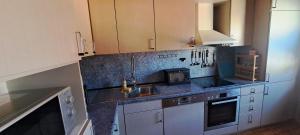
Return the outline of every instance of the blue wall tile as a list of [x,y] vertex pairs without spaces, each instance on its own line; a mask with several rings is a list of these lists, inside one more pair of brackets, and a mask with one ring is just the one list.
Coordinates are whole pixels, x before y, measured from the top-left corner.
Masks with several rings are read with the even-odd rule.
[[[121,54],[107,55],[103,55],[87,57],[80,61],[81,70],[84,84],[87,89],[94,89],[110,87],[116,87],[121,85],[123,78],[129,80],[131,75],[131,69],[130,65],[131,60],[131,56],[134,55],[136,60],[136,75],[138,83],[149,83],[160,82],[164,81],[164,76],[162,70],[166,69],[175,68],[181,68],[183,67],[191,69],[191,78],[210,76],[216,75],[215,67],[204,68],[200,68],[200,66],[190,66],[191,62],[191,50],[181,50],[179,51],[166,51],[158,52],[136,53]],[[197,48],[197,50],[205,49],[209,49],[211,53],[210,53],[209,58],[209,62],[212,62],[212,58],[213,52],[217,49],[214,47],[207,46],[205,47]],[[187,58],[184,62],[180,61],[179,58]],[[164,56],[169,56],[168,58],[164,58]]]

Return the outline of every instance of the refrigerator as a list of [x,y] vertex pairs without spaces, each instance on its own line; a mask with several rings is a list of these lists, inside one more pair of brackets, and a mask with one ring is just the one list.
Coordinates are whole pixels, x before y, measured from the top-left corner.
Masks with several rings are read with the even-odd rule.
[[[271,11],[267,9],[265,11],[270,15],[268,19],[268,32],[267,41],[266,54],[265,81],[266,81],[264,95],[263,106],[261,120],[261,125],[267,125],[287,120],[292,118],[295,116],[296,108],[296,98],[297,100],[295,85],[296,80],[299,69],[300,39],[300,0],[273,0],[271,4]],[[262,0],[257,0],[257,2],[262,2]],[[259,13],[255,14],[259,16]],[[263,0],[266,1],[270,0]]]
[[300,50],[299,45],[300,47],[300,10],[273,10],[271,13],[269,40],[268,51],[267,55],[266,76],[266,81],[271,83],[274,82],[278,82],[292,80],[296,78],[298,70],[299,61],[298,57],[299,57]]

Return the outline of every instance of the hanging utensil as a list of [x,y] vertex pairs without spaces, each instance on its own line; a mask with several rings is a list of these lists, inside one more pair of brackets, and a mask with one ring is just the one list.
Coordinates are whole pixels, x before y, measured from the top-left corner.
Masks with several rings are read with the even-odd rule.
[[191,54],[191,62],[190,66],[193,66],[194,62],[193,64],[194,53],[192,49]]

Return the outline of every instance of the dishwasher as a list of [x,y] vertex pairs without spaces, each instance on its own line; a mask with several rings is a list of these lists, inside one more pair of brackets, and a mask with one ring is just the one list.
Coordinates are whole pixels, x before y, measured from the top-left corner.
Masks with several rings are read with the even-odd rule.
[[164,135],[185,135],[183,134],[192,135],[199,135],[204,133],[204,102],[203,102],[205,98],[203,95],[199,94],[200,95],[194,95],[182,97],[180,97],[165,99],[162,101],[164,117]]

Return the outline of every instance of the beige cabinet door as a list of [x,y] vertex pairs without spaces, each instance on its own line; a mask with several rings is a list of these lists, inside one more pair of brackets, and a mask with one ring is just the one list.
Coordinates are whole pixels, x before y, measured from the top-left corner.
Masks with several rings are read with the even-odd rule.
[[193,36],[195,35],[195,7],[196,5],[195,0],[154,0],[155,6],[154,5],[155,11],[155,16],[156,38],[156,45],[157,49],[155,50],[175,50],[189,48],[188,43],[192,37]]
[[120,52],[123,53],[136,52],[140,52],[155,51],[155,36],[154,21],[153,0],[116,0],[116,12],[117,24],[119,44]]
[[119,53],[118,44],[115,13],[115,7],[114,0],[89,0],[90,14],[92,27],[92,31],[94,40],[96,54],[108,54]]
[[68,64],[72,61],[78,60],[74,35],[74,30],[73,10],[72,1],[51,0],[51,1],[28,0],[24,1],[14,0],[2,0],[0,6],[0,10],[1,22],[0,20],[1,37],[0,44],[4,51],[3,54],[6,58],[6,62],[4,64],[8,67],[4,76],[18,76],[27,75],[47,70],[48,69]]
[[87,0],[74,0],[74,6],[75,12],[73,12],[77,15],[75,15],[76,23],[76,32],[80,32],[82,37],[85,41],[85,50],[88,54],[85,55],[93,55],[94,49],[92,37],[90,21],[89,11],[88,2]]
[[231,8],[230,27],[230,37],[237,40],[238,42],[234,44],[237,45],[251,45],[252,43],[252,38],[253,30],[252,32],[253,26],[254,4],[254,0],[231,0]]

